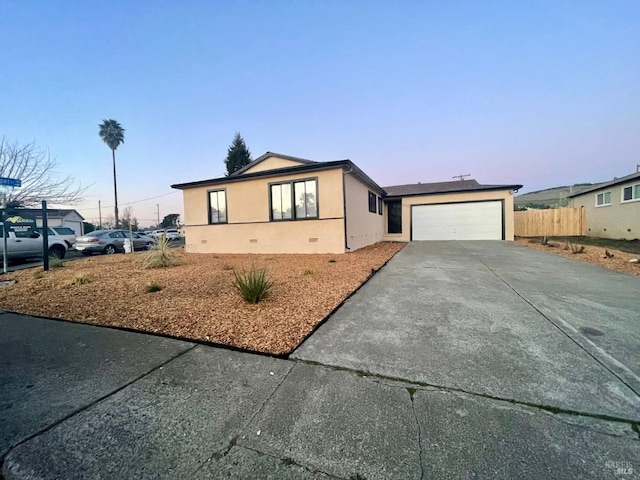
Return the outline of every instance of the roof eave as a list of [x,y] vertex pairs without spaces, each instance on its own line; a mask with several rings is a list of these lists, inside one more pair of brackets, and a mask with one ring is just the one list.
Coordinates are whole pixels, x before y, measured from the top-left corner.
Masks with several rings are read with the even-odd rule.
[[238,176],[221,177],[213,179],[171,185],[171,188],[182,190],[225,183],[230,183],[264,177],[272,177],[298,173],[301,172],[327,170],[329,169],[342,168],[349,163],[353,164],[348,160],[339,160],[335,161],[314,163],[294,166],[238,175]]
[[408,197],[422,196],[439,195],[445,194],[464,193],[469,193],[489,191],[517,190],[521,189],[524,185],[502,185],[498,186],[494,186],[487,188],[480,188],[460,190],[447,190],[435,192],[425,192],[423,193],[419,192],[415,193],[397,194],[388,194],[385,198],[393,199],[397,198]]

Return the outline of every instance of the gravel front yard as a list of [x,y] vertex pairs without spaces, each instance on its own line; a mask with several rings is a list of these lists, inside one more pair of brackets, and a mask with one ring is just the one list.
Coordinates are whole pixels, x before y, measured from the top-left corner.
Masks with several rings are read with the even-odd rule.
[[[167,269],[145,270],[139,264],[144,253],[129,255],[97,256],[65,263],[63,267],[43,273],[41,268],[18,271],[3,276],[3,280],[16,279],[16,284],[0,289],[0,308],[25,313],[94,324],[123,327],[218,343],[273,354],[288,354],[338,305],[405,245],[400,243],[380,243],[350,253],[306,255],[223,255],[178,253],[181,264]],[[234,287],[234,270],[250,269],[252,265],[265,267],[276,284],[269,296],[258,304],[245,303]],[[88,278],[90,283],[72,286],[72,278],[80,274]],[[158,283],[163,290],[147,294],[147,285]]]
[[[516,244],[570,258],[598,265],[602,267],[633,275],[640,275],[640,264],[629,263],[630,259],[640,257],[639,255],[625,252],[619,250],[590,245],[584,245],[579,243],[579,241],[574,243],[584,246],[584,253],[573,254],[571,250],[564,250],[564,242],[549,240],[549,245],[543,245],[538,241],[533,241],[527,238],[517,238],[515,241]],[[607,257],[605,254],[606,249],[614,257]]]

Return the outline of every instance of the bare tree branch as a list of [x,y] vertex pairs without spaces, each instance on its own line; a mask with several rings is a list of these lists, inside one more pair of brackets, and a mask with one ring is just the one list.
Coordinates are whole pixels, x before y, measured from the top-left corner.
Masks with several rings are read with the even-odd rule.
[[55,159],[51,158],[49,151],[38,147],[32,142],[21,146],[18,142],[10,143],[3,136],[0,140],[0,176],[20,179],[23,186],[6,195],[6,201],[28,207],[38,205],[43,199],[52,204],[65,205],[74,205],[81,202],[88,187],[75,186],[75,181],[70,175],[63,178],[59,177],[56,169],[58,165]]

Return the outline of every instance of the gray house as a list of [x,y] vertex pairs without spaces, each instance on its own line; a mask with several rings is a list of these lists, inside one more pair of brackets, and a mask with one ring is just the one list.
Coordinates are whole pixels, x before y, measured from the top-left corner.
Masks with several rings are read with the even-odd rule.
[[640,238],[640,170],[636,173],[615,179],[579,193],[568,196],[571,207],[581,207],[585,208],[586,234],[590,236],[617,239],[624,239],[631,240]]

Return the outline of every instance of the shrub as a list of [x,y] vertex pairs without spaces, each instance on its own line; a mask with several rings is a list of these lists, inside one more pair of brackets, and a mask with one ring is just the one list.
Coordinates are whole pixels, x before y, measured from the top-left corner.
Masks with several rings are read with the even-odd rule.
[[240,274],[234,270],[235,282],[235,286],[238,291],[244,300],[251,303],[257,303],[261,300],[266,297],[273,286],[274,282],[268,278],[266,268],[257,268],[254,266],[248,271],[243,270]]
[[330,258],[328,262],[331,263],[336,263],[336,260],[332,258],[331,260]]
[[569,247],[571,250],[573,254],[579,254],[584,253],[585,249],[584,246],[568,242],[569,243]]
[[161,291],[163,287],[157,283],[153,282],[146,286],[146,292],[148,293],[152,293]]
[[169,242],[165,236],[158,237],[156,245],[152,249],[150,253],[146,255],[143,261],[143,268],[166,268],[177,264],[177,259],[175,254],[169,246]]
[[49,267],[54,269],[59,268],[63,268],[64,264],[63,260],[57,256],[53,255],[52,254],[49,258]]
[[310,268],[306,268],[303,272],[303,275],[307,276],[308,275],[312,275],[314,274],[314,270]]
[[90,283],[91,281],[86,275],[82,273],[77,273],[71,280],[71,284],[74,285],[81,285]]

